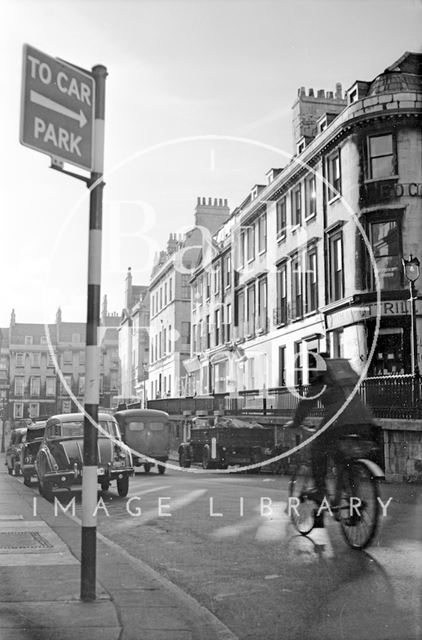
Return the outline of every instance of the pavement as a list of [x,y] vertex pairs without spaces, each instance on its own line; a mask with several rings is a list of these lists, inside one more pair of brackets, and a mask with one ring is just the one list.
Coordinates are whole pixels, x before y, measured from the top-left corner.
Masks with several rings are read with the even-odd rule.
[[101,534],[97,533],[97,572],[96,601],[82,602],[80,598],[80,563],[81,525],[78,519],[60,512],[56,516],[53,504],[40,497],[33,487],[27,487],[15,477],[8,476],[3,454],[0,459],[0,639],[6,640],[118,640],[237,640],[236,636],[208,610],[166,578]]

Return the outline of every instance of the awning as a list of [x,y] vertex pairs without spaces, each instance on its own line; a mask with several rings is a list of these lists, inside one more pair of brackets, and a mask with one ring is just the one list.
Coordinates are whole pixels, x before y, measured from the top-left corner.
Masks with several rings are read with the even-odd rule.
[[189,374],[198,371],[201,367],[200,362],[197,356],[196,356],[189,359],[183,361],[183,364],[186,370]]

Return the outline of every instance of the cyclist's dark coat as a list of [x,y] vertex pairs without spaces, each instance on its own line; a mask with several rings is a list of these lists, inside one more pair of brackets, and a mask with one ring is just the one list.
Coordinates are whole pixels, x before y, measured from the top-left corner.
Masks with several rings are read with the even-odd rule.
[[325,359],[327,370],[315,376],[309,387],[308,396],[300,401],[293,420],[293,426],[298,427],[304,420],[319,400],[324,408],[324,416],[320,422],[319,429],[335,416],[335,420],[317,440],[330,440],[335,436],[357,433],[370,437],[373,433],[374,420],[370,411],[361,400],[356,389],[359,379],[347,359]]

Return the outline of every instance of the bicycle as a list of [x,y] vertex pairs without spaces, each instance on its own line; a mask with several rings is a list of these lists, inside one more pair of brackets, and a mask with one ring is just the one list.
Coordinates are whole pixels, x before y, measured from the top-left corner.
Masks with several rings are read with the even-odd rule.
[[289,507],[292,524],[301,535],[306,535],[311,532],[319,518],[323,518],[325,512],[331,513],[340,524],[343,536],[352,549],[364,549],[371,543],[377,531],[380,511],[379,490],[379,480],[385,476],[380,467],[367,457],[375,447],[373,442],[354,435],[348,435],[337,438],[337,446],[342,456],[342,463],[327,465],[326,485],[327,491],[326,499],[321,503],[316,501],[315,490],[310,461],[299,462],[289,482]]

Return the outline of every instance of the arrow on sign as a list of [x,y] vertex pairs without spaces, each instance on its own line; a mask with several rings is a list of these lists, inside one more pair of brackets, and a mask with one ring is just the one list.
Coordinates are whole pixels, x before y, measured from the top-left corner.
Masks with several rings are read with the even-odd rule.
[[30,100],[34,103],[51,110],[76,120],[79,121],[79,125],[81,129],[87,122],[87,119],[81,109],[78,113],[44,96],[33,90],[30,90]]

